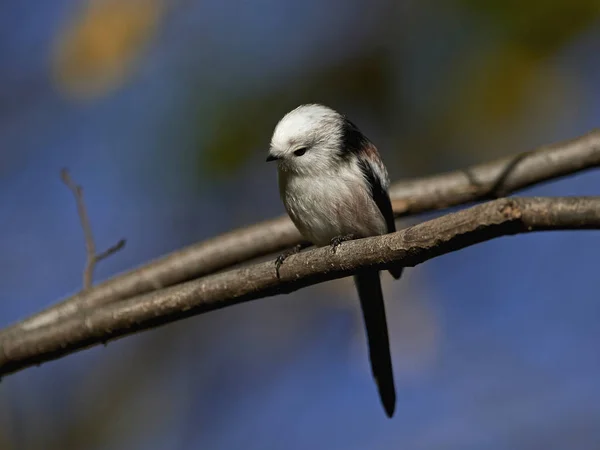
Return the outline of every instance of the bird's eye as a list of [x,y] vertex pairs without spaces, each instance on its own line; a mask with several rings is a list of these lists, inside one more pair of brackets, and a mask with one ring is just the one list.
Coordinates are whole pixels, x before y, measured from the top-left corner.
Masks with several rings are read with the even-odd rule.
[[307,149],[308,148],[304,147],[298,149],[293,152],[295,156],[300,156],[304,155]]

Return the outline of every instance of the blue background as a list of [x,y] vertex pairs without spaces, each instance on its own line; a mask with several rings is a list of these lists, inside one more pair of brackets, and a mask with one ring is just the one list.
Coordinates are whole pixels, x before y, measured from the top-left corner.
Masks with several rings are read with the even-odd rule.
[[[348,114],[379,147],[393,180],[459,168],[582,134],[597,125],[600,114],[600,10],[595,2],[420,2],[377,0],[324,1],[112,0],[42,2],[5,0],[0,8],[0,326],[10,324],[80,289],[85,247],[72,196],[59,180],[59,170],[66,166],[83,188],[98,248],[105,248],[125,236],[127,248],[97,266],[98,281],[184,246],[282,213],[273,167],[263,163],[276,119],[300,103],[321,101]],[[598,231],[544,233],[503,238],[453,253],[408,270],[400,283],[383,274],[398,395],[397,413],[391,421],[384,416],[370,374],[359,306],[350,280],[341,280],[199,316],[11,375],[0,383],[0,449],[461,449],[597,449],[600,445],[600,352],[598,284]],[[598,173],[591,171],[527,190],[523,195],[598,195]],[[408,218],[404,227],[423,218]]]

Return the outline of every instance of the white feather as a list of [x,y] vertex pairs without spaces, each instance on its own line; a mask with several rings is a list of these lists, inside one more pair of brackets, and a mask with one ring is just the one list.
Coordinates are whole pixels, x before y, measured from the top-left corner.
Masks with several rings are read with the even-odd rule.
[[356,166],[356,170],[349,168],[337,172],[320,175],[305,176],[283,171],[279,173],[279,183],[281,198],[290,217],[303,236],[308,240],[318,246],[328,245],[332,238],[339,236],[353,235],[358,238],[382,234],[386,234],[386,223],[381,213],[372,198],[364,177]]
[[[386,222],[372,197],[369,184],[359,166],[356,155],[349,155],[344,161],[340,157],[342,143],[343,117],[332,109],[319,105],[303,105],[285,115],[277,125],[272,138],[270,154],[278,158],[279,187],[281,196],[286,209],[293,222],[306,239],[319,246],[328,245],[332,238],[351,234],[357,237],[365,237],[387,233]],[[295,156],[294,151],[300,148],[308,148],[303,156]],[[386,188],[387,173],[382,180]]]

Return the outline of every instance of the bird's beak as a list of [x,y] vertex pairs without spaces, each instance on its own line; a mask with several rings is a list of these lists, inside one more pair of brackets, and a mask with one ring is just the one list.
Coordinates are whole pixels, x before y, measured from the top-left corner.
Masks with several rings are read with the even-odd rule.
[[266,162],[274,161],[280,159],[278,156],[275,156],[271,154],[269,154],[268,158],[267,156]]

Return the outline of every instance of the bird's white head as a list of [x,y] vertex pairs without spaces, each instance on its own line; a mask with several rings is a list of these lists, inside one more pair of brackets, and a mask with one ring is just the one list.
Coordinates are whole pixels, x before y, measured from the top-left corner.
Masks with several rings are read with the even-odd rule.
[[267,161],[277,161],[279,169],[283,171],[307,175],[314,173],[325,173],[336,168],[345,151],[344,140],[345,128],[347,124],[345,117],[332,109],[322,105],[314,104],[308,104],[300,106],[286,114],[279,122],[275,128],[271,143]]

